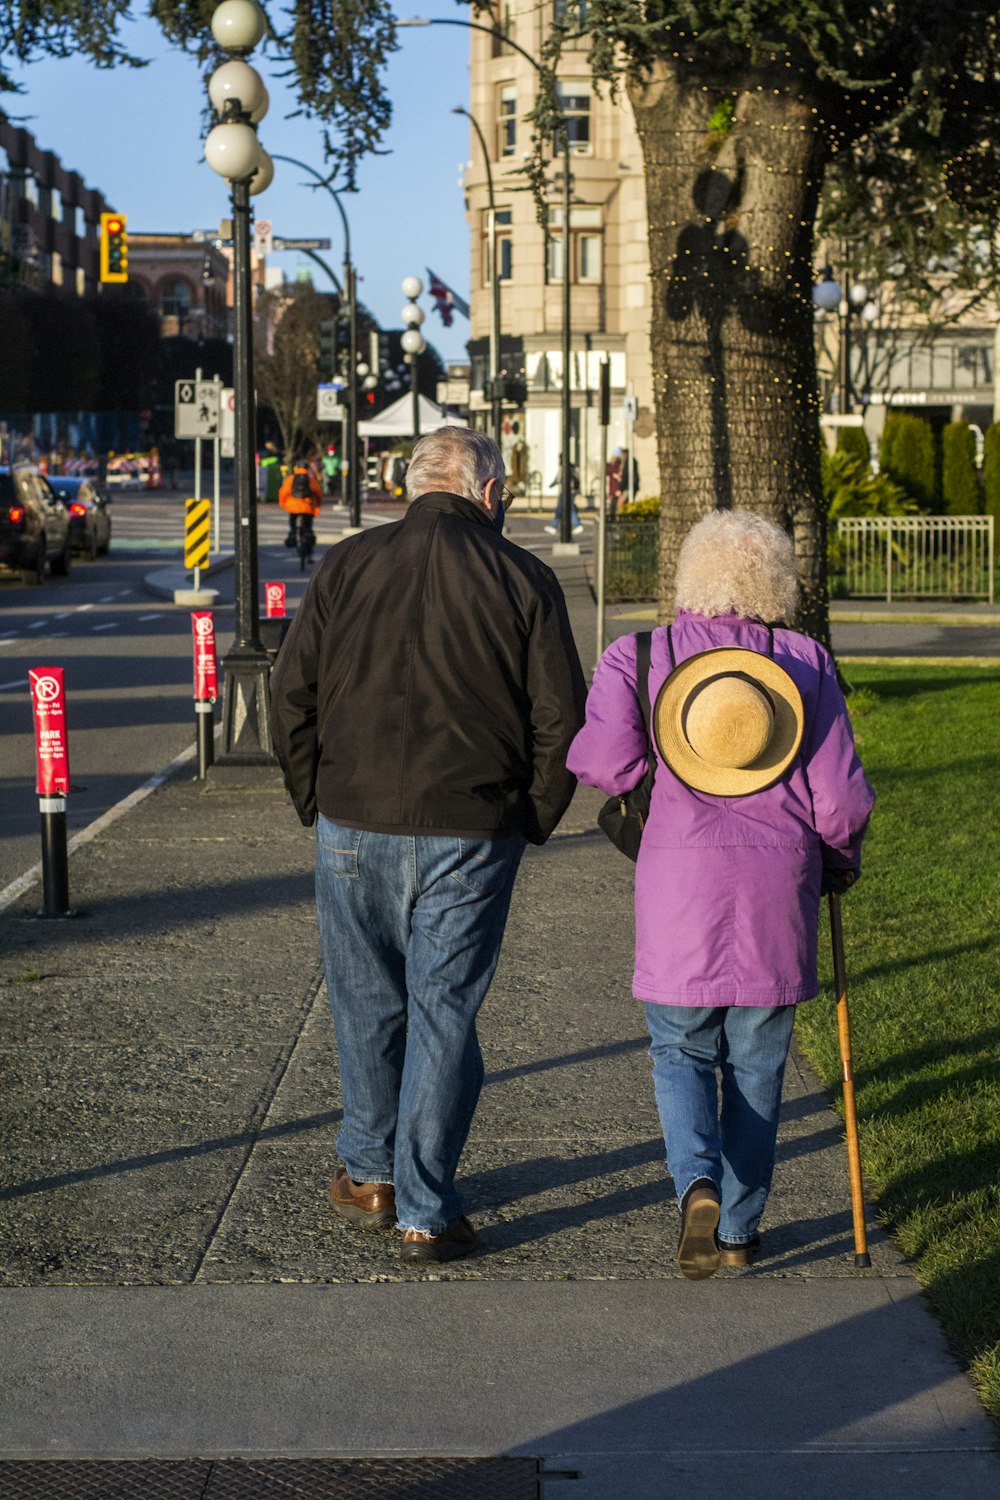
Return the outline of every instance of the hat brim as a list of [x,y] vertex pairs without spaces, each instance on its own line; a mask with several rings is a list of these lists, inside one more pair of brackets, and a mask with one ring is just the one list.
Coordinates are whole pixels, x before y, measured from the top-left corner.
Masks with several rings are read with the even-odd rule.
[[[769,788],[782,778],[798,755],[804,728],[804,711],[800,692],[789,674],[771,658],[743,648],[715,648],[686,659],[672,671],[658,693],[652,716],[654,737],[659,754],[671,771],[690,789],[721,797],[740,798]],[[684,732],[684,713],[694,691],[714,678],[738,673],[766,691],[774,709],[774,727],[767,748],[755,761],[743,768],[716,767],[698,756],[689,743]]]

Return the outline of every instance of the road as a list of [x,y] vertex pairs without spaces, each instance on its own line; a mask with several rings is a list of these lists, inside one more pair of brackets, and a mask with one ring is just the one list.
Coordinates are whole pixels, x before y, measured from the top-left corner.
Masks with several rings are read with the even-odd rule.
[[[150,594],[143,583],[156,568],[180,564],[184,492],[116,495],[112,508],[113,534],[111,555],[93,563],[77,560],[68,579],[47,579],[42,588],[26,588],[14,580],[0,580],[0,891],[39,859],[38,805],[34,790],[34,749],[27,675],[30,666],[62,666],[66,676],[72,786],[67,815],[70,832],[83,828],[163,768],[194,741],[190,613]],[[833,627],[834,645],[839,654],[1000,656],[1000,631],[996,627],[962,628],[927,624],[843,625]],[[286,581],[289,613],[295,610],[308,577],[299,573],[296,554],[284,548],[285,517],[273,507],[259,508],[260,578]],[[515,514],[508,521],[507,536],[548,559],[553,541],[543,532],[543,519]],[[215,613],[220,658],[232,640],[232,570],[215,575],[211,584],[221,592]],[[344,511],[326,510],[319,519],[317,560],[348,524]],[[650,627],[649,611],[635,610],[608,621],[608,636]],[[375,506],[363,516],[366,525],[386,524],[401,513],[398,508]],[[232,535],[231,504],[224,500],[220,531],[224,546]],[[588,520],[582,542],[585,552],[594,545],[594,525]]]
[[[27,671],[34,666],[61,666],[65,671],[72,791],[66,806],[70,834],[83,828],[159,771],[194,742],[190,612],[148,592],[143,581],[158,568],[180,564],[185,493],[141,492],[116,495],[112,505],[111,554],[92,563],[77,558],[68,579],[47,579],[42,587],[24,587],[15,578],[0,581],[0,890],[31,867],[40,856],[38,803],[34,788],[34,747]],[[260,578],[285,581],[289,613],[295,610],[309,576],[300,574],[297,555],[283,546],[287,520],[275,507],[258,508]],[[233,639],[233,572],[214,574],[210,585],[221,592],[214,616],[220,659]],[[316,560],[348,524],[340,507],[320,513]],[[551,550],[540,520],[524,520],[513,529],[515,539],[544,554]],[[231,502],[223,500],[220,533],[224,548],[232,536]],[[386,524],[401,511],[387,506],[363,517],[366,525]]]

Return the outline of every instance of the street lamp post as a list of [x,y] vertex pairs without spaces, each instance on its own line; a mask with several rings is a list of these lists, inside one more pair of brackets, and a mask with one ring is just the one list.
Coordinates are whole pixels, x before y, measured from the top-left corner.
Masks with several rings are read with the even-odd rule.
[[420,410],[419,403],[418,366],[419,356],[427,346],[420,330],[425,315],[415,300],[423,291],[423,281],[417,276],[408,276],[401,282],[401,290],[408,300],[401,313],[401,319],[406,326],[400,342],[405,355],[410,362],[414,438],[420,438]]
[[500,385],[500,349],[501,297],[497,218],[493,179],[488,148],[481,128],[474,115],[464,107],[458,106],[451,111],[469,119],[482,149],[486,174],[488,195],[488,238],[490,263],[491,311],[489,365],[490,371],[492,420],[494,439],[499,447],[501,441],[502,413],[502,401]]
[[[564,222],[564,257],[562,339],[563,375],[561,409],[562,423],[560,509],[560,544],[565,547],[572,547],[572,491],[569,459],[571,422],[570,355],[571,334],[570,253],[569,218],[572,186],[570,170],[569,126],[564,114],[559,130],[563,169]],[[496,39],[528,61],[540,75],[547,70],[531,53],[514,41],[500,28],[457,19],[412,17],[397,20],[398,27],[427,27],[437,25],[450,25],[478,31]]]
[[217,44],[231,59],[220,66],[209,81],[209,96],[220,118],[205,140],[205,160],[229,182],[232,202],[234,286],[234,357],[235,625],[233,645],[224,660],[223,747],[216,766],[275,765],[268,718],[270,661],[259,634],[257,539],[254,475],[255,413],[253,377],[253,314],[251,272],[251,196],[267,188],[273,176],[273,163],[257,139],[256,126],[268,109],[267,91],[258,73],[243,60],[263,38],[266,21],[255,0],[224,0],[213,13],[211,25]]
[[855,394],[851,368],[852,338],[852,318],[860,314],[867,320],[878,316],[877,305],[872,301],[867,287],[859,282],[851,282],[848,273],[844,273],[842,282],[837,281],[830,266],[825,266],[821,280],[812,288],[812,300],[815,307],[824,312],[835,312],[838,316],[837,390],[838,415],[850,415]]
[[345,415],[344,451],[348,466],[345,496],[350,513],[350,526],[360,530],[360,477],[358,457],[358,417],[357,386],[354,374],[358,356],[357,343],[357,315],[356,274],[351,255],[351,239],[349,222],[338,191],[312,166],[297,159],[276,153],[273,159],[294,165],[312,175],[316,185],[325,189],[332,198],[340,216],[344,235],[343,294],[347,312],[349,331],[347,382],[348,399]]

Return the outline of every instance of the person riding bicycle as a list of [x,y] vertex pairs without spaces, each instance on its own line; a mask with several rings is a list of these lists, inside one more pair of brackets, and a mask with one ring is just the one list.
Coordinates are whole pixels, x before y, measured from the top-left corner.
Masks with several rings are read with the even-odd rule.
[[313,518],[318,515],[321,501],[321,489],[317,480],[306,465],[301,463],[295,465],[291,473],[287,475],[279,490],[278,505],[289,514],[290,529],[285,541],[286,548],[296,547],[298,538],[297,533],[300,524],[305,533],[311,534],[313,530]]

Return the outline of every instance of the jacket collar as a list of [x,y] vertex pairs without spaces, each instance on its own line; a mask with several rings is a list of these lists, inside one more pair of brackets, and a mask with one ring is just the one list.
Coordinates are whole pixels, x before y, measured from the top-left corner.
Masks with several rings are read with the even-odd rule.
[[421,509],[450,513],[493,529],[494,524],[489,514],[477,504],[463,497],[447,492],[428,492],[412,501],[407,514],[415,510]]

